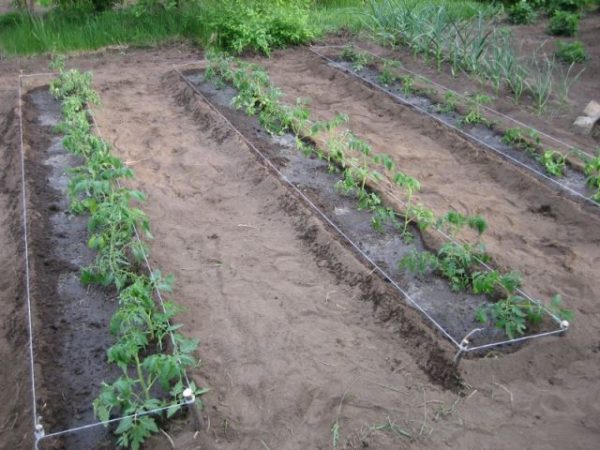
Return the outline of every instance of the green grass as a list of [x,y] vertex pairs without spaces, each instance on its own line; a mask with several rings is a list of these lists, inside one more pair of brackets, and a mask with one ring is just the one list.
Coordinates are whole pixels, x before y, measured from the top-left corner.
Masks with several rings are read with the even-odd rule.
[[345,30],[356,33],[363,28],[364,0],[322,0],[317,2],[311,9],[310,18],[311,22],[316,28],[319,35]]
[[[58,53],[91,50],[113,45],[132,45],[139,46],[152,45],[171,40],[192,39],[204,45],[214,42],[215,34],[227,33],[215,18],[231,17],[231,12],[242,11],[243,7],[235,7],[228,14],[224,0],[208,0],[195,4],[190,4],[182,9],[151,13],[135,14],[132,7],[94,14],[74,13],[67,15],[54,11],[32,18],[25,14],[15,13],[0,15],[0,55],[27,55],[43,53]],[[308,11],[310,31],[298,29],[298,35],[310,35],[318,37],[341,30],[357,33],[363,29],[373,7],[385,9],[397,3],[417,8],[433,5],[446,5],[451,16],[461,18],[471,18],[479,12],[492,10],[489,5],[466,0],[405,0],[400,2],[387,0],[315,0]],[[245,20],[242,12],[231,18],[233,33],[241,33],[243,45],[250,49],[263,51],[260,30],[265,15],[259,12],[258,17]],[[276,32],[286,22],[291,34],[298,15],[298,10],[282,1],[277,3],[278,12],[272,24]],[[260,4],[262,0],[239,0],[242,6]],[[223,38],[229,42],[230,36],[225,34]],[[267,11],[276,11],[269,6]]]
[[179,14],[163,14],[135,16],[131,10],[125,9],[94,14],[67,17],[52,12],[41,18],[30,18],[25,15],[12,15],[9,19],[0,20],[0,48],[3,53],[10,55],[26,55],[51,52],[58,53],[81,50],[90,50],[112,45],[126,44],[139,45],[152,45],[172,39],[201,36],[203,29],[202,23],[190,12]]

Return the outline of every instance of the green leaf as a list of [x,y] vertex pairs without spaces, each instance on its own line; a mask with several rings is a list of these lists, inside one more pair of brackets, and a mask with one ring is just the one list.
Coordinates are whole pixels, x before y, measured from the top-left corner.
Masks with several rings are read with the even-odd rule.
[[131,417],[126,417],[120,421],[118,426],[116,430],[115,429],[115,434],[122,434],[126,433],[130,430],[131,430],[134,425],[133,418]]

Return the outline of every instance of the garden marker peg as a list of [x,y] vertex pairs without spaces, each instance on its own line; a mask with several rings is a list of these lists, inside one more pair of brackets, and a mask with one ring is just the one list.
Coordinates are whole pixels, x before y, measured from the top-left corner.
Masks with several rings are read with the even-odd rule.
[[188,387],[183,392],[183,396],[186,404],[191,404],[195,402],[195,396],[192,389]]
[[[37,441],[38,440],[39,440],[45,436],[45,432],[42,424],[38,422],[35,426],[35,430],[34,435]],[[40,418],[37,420],[41,420],[41,416]]]

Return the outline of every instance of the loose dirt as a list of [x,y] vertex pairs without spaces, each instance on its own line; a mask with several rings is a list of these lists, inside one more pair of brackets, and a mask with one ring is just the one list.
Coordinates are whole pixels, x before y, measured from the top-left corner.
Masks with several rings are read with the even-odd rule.
[[[594,293],[600,288],[595,267],[600,259],[598,248],[600,237],[597,212],[562,197],[512,166],[473,146],[423,117],[396,103],[384,94],[370,89],[331,68],[305,50],[299,49],[274,55],[270,60],[264,60],[273,81],[291,101],[299,97],[310,99],[310,106],[319,118],[331,117],[337,112],[347,112],[350,117],[350,129],[379,151],[392,155],[400,168],[421,181],[424,187],[419,199],[439,213],[452,208],[469,213],[480,213],[489,221],[490,231],[485,240],[492,255],[500,267],[510,267],[524,274],[526,291],[547,299],[557,291],[577,314],[576,324],[566,339],[537,342],[518,352],[495,361],[469,361],[464,364],[465,373],[477,373],[479,382],[488,377],[512,391],[513,403],[520,402],[509,421],[520,427],[527,416],[523,417],[523,408],[529,413],[537,408],[544,395],[560,399],[561,418],[553,425],[550,442],[570,442],[575,431],[581,436],[584,426],[578,418],[595,408],[587,399],[589,372],[584,374],[575,369],[579,364],[589,365],[590,372],[596,373],[598,314]],[[544,394],[518,386],[521,380],[541,379],[554,383],[552,391]],[[547,418],[544,409],[539,410],[540,421],[556,419],[557,411],[550,411]],[[456,443],[464,446],[470,443],[468,434],[456,437]],[[483,408],[477,420],[491,420],[487,408]],[[554,385],[561,383],[569,388],[561,394]],[[510,445],[528,445],[513,438]],[[592,427],[592,434],[597,437],[598,428]],[[493,447],[501,444],[493,440]]]
[[[373,274],[262,165],[235,134],[204,105],[176,84],[169,63],[199,57],[182,47],[76,57],[69,65],[92,70],[104,105],[96,115],[104,135],[136,172],[134,186],[149,193],[145,209],[153,226],[152,263],[177,276],[175,300],[187,309],[180,318],[188,335],[200,339],[202,366],[191,374],[198,384],[212,388],[205,398],[204,431],[195,437],[188,427],[168,429],[178,448],[259,449],[332,448],[332,425],[340,425],[340,448],[526,448],[545,447],[594,448],[600,436],[597,381],[599,376],[598,310],[593,294],[599,287],[592,267],[599,262],[597,216],[546,189],[523,174],[377,94],[307,57],[307,51],[281,52],[268,63],[275,81],[291,97],[310,96],[313,109],[326,116],[337,110],[350,113],[352,129],[380,150],[392,153],[401,167],[424,182],[423,201],[437,210],[455,208],[484,214],[491,224],[488,246],[498,261],[525,272],[528,289],[546,296],[556,287],[578,316],[568,337],[538,341],[510,355],[490,354],[488,358],[462,361],[461,373],[467,386],[463,397],[439,384],[447,346]],[[1,196],[4,218],[0,223],[3,272],[3,334],[0,342],[2,393],[0,424],[4,448],[21,448],[30,429],[27,397],[13,395],[17,380],[27,380],[22,288],[18,241],[19,212],[13,105],[16,93],[2,91],[4,113],[1,136],[3,172]],[[46,62],[28,60],[3,66],[0,75],[8,88],[19,63],[27,70],[41,70]],[[383,424],[389,419],[417,439],[413,441],[373,424]],[[161,434],[147,446],[154,449],[171,448]]]
[[[170,76],[160,82],[160,71],[107,78],[98,73],[96,79],[104,104],[97,117],[104,132],[136,169],[136,186],[150,194],[145,209],[152,220],[155,239],[152,252],[158,264],[178,277],[176,299],[188,309],[183,321],[189,334],[201,340],[202,369],[197,373],[200,384],[210,386],[213,391],[207,398],[208,448],[260,448],[264,444],[271,448],[330,448],[332,439],[330,430],[339,413],[343,439],[360,439],[374,423],[385,421],[386,415],[417,436],[422,413],[423,396],[451,404],[455,396],[434,383],[439,364],[431,355],[440,351],[430,345],[430,333],[421,326],[412,312],[397,308],[400,300],[376,276],[372,276],[263,166],[233,132],[202,104],[175,84],[179,78]],[[389,440],[392,447],[405,445],[402,438]],[[144,92],[144,102],[139,103],[138,91]],[[418,369],[430,360],[430,368]]]

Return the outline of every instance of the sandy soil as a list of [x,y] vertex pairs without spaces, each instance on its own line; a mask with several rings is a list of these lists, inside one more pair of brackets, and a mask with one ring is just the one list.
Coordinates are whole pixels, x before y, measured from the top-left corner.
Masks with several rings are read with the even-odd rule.
[[[421,181],[424,187],[420,199],[439,213],[452,208],[465,212],[482,214],[490,223],[490,232],[486,239],[490,251],[499,265],[521,271],[525,276],[527,291],[546,299],[557,291],[577,314],[575,327],[566,339],[537,342],[513,355],[504,356],[496,361],[468,361],[464,366],[469,384],[476,385],[484,380],[501,383],[512,392],[515,410],[501,420],[493,410],[482,406],[475,423],[490,421],[506,429],[512,425],[520,429],[535,409],[541,422],[551,425],[540,438],[571,445],[574,433],[581,437],[580,446],[589,447],[598,436],[598,428],[587,421],[590,414],[597,414],[596,405],[588,396],[597,372],[597,354],[598,310],[594,295],[600,287],[596,268],[600,257],[597,213],[562,197],[512,166],[474,147],[413,112],[395,103],[382,93],[373,91],[331,68],[303,49],[276,54],[270,61],[264,61],[275,84],[281,87],[290,100],[300,97],[311,99],[311,108],[322,117],[331,117],[335,112],[344,111],[350,114],[350,127],[358,136],[366,139],[379,151],[393,155],[398,166]],[[510,445],[529,447],[531,429],[525,434],[514,433]],[[455,446],[474,445],[473,432],[455,436]],[[544,379],[544,383],[534,390],[525,380]],[[560,410],[540,408],[547,401]],[[502,445],[500,438],[489,443],[492,448]],[[582,371],[580,365],[590,366]]]
[[[529,289],[546,296],[556,288],[578,315],[574,328],[566,338],[537,341],[510,355],[491,354],[486,359],[463,361],[461,370],[466,386],[464,397],[441,387],[423,362],[439,351],[420,317],[398,306],[399,300],[317,221],[254,157],[236,136],[201,103],[183,93],[170,72],[169,63],[197,58],[186,48],[172,48],[77,57],[70,64],[92,70],[104,104],[97,117],[105,136],[136,171],[135,185],[150,194],[146,206],[156,238],[152,244],[153,262],[177,277],[176,300],[188,309],[181,319],[189,335],[201,339],[201,368],[192,374],[199,384],[212,388],[206,398],[205,431],[194,439],[190,431],[172,432],[179,448],[250,449],[332,448],[331,427],[337,420],[340,426],[340,448],[551,448],[594,448],[600,439],[598,311],[593,295],[599,288],[593,268],[599,261],[597,216],[560,197],[504,163],[497,161],[376,93],[309,58],[304,50],[280,53],[269,64],[276,83],[289,95],[312,97],[314,109],[325,115],[335,110],[350,112],[352,129],[381,150],[393,153],[402,168],[421,179],[426,189],[422,199],[438,210],[454,207],[484,214],[493,226],[487,242],[498,261],[525,272]],[[0,260],[4,266],[1,351],[2,407],[0,411],[0,440],[6,448],[20,448],[19,440],[29,432],[27,398],[8,388],[27,377],[22,322],[22,285],[13,272],[23,266],[18,259],[18,210],[14,109],[16,94],[12,86],[17,70],[44,70],[45,60],[13,60],[0,67],[3,116],[1,142],[4,168],[0,196],[4,212],[0,233],[4,249]],[[416,437],[416,442],[369,427],[388,418]],[[158,437],[149,448],[169,448],[166,438]],[[373,299],[384,299],[374,309]]]
[[[263,442],[270,448],[330,448],[330,428],[336,420],[341,402],[340,421],[343,439],[372,441],[375,447],[394,448],[405,445],[405,440],[369,434],[368,427],[388,417],[416,436],[423,417],[423,397],[451,405],[456,396],[429,381],[429,376],[418,368],[418,359],[428,359],[426,341],[418,325],[412,328],[413,337],[400,337],[395,321],[383,322],[398,299],[349,254],[259,163],[240,140],[203,105],[175,90],[188,109],[176,104],[172,91],[178,81],[173,76],[159,81],[160,70],[107,76],[97,72],[96,80],[105,106],[98,114],[99,125],[128,160],[134,161],[139,187],[150,194],[146,209],[154,225],[156,239],[152,250],[158,263],[166,270],[174,272],[178,280],[177,300],[188,308],[184,321],[189,334],[201,340],[202,369],[198,373],[201,382],[214,390],[207,398],[207,422],[211,424],[206,448],[261,448]],[[374,311],[372,301],[380,293],[387,299]],[[139,102],[139,91],[144,92],[144,102]],[[422,349],[414,351],[420,340]],[[411,314],[403,320],[414,321]]]
[[[436,411],[445,405],[448,409],[459,397],[435,382],[436,366],[422,369],[446,343],[437,343],[419,316],[398,306],[401,300],[351,254],[280,185],[256,160],[226,126],[190,97],[185,109],[175,98],[168,65],[155,63],[158,53],[132,52],[128,54],[77,58],[72,64],[94,69],[96,85],[105,105],[98,113],[99,124],[118,152],[134,166],[137,174],[136,185],[150,194],[146,209],[154,225],[153,262],[178,278],[176,297],[188,310],[182,318],[189,335],[200,338],[203,366],[193,375],[197,382],[213,389],[206,401],[206,433],[194,440],[189,432],[173,433],[182,448],[251,448],[330,448],[332,439],[330,428],[337,420],[340,426],[341,444],[355,449],[364,440],[381,449],[408,446],[407,438],[369,428],[376,423],[384,423],[388,418],[413,435],[421,447],[433,446],[428,437]],[[162,448],[168,442],[160,437],[149,448]],[[17,424],[28,432],[27,419]],[[5,344],[7,353],[14,344]],[[22,356],[14,360],[24,364]]]

